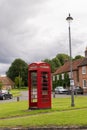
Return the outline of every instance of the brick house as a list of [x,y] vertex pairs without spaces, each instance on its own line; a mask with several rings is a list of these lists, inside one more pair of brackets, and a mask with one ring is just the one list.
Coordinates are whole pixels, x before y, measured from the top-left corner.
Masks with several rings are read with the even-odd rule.
[[[74,60],[76,61],[72,61],[72,77],[74,81],[74,85],[77,86],[79,86],[83,88],[85,93],[87,90],[87,49],[86,47],[85,54],[85,58]],[[53,75],[53,79],[54,81],[56,76],[58,81],[58,77],[61,73],[62,79],[64,79],[64,75],[66,72],[69,76],[69,79],[71,74],[70,73],[70,61],[66,61],[68,62],[65,62],[65,64],[57,69],[54,73]]]
[[0,76],[0,82],[2,85],[2,89],[12,89],[14,87],[14,83],[10,78],[6,77],[4,77]]

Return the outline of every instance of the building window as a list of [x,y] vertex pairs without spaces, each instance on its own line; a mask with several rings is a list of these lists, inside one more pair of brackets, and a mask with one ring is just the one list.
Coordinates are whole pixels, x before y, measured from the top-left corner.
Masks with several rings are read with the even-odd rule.
[[59,80],[59,75],[57,75],[57,80]]
[[83,66],[82,69],[82,74],[86,74],[86,66]]
[[53,76],[53,81],[55,81],[55,76]]
[[83,87],[87,87],[86,84],[86,80],[83,80]]
[[62,80],[64,80],[64,74],[62,74]]

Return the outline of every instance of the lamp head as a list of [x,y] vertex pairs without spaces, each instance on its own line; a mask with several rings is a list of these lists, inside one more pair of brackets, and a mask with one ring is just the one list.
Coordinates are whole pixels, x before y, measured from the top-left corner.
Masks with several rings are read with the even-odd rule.
[[69,15],[66,19],[69,23],[74,19],[70,16],[70,12]]

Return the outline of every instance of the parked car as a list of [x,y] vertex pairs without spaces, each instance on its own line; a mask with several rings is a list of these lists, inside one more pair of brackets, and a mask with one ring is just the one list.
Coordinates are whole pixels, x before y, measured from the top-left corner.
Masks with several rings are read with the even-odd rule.
[[[81,87],[76,86],[78,87],[74,87],[74,92],[75,96],[77,94],[83,94],[84,92],[83,93],[83,88]],[[71,94],[71,90],[72,89],[68,90],[67,94]]]
[[69,91],[68,90],[63,88],[63,86],[57,86],[54,91],[56,95],[57,93],[60,94],[65,94]]
[[0,100],[12,99],[13,97],[13,96],[9,91],[5,90],[1,90],[0,93]]

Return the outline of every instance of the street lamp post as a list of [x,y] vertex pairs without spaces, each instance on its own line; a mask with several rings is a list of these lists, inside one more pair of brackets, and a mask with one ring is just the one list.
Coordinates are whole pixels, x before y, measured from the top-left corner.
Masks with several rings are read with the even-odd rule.
[[72,53],[71,40],[71,35],[70,24],[73,19],[70,15],[69,13],[69,16],[65,19],[68,21],[69,25],[69,44],[70,58],[70,71],[71,73],[70,80],[71,94],[71,105],[72,107],[75,106],[74,101],[74,83],[72,75]]

